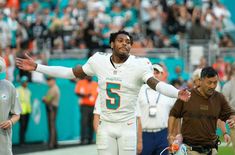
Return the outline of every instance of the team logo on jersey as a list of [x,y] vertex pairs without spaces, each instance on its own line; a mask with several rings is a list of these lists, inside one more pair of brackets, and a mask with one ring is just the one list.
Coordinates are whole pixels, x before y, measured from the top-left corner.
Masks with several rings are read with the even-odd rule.
[[3,94],[2,93],[1,98],[4,102],[5,101],[7,100],[7,95]]

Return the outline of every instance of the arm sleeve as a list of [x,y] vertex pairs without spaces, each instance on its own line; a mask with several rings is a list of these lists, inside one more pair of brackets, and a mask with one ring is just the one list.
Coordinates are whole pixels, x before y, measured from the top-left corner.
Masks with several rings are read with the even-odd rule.
[[12,97],[11,95],[12,98],[11,103],[12,101],[11,106],[11,113],[14,114],[19,115],[20,114],[22,110],[21,109],[20,100],[19,102],[19,97],[18,93],[17,93],[15,88],[13,88],[12,93]]
[[49,76],[61,78],[71,79],[76,78],[73,72],[72,68],[57,66],[49,66],[38,64],[36,70],[38,72],[49,75]]
[[169,116],[172,116],[176,118],[182,118],[183,116],[182,112],[183,110],[183,106],[184,102],[182,100],[178,99],[177,99],[175,103],[170,112]]
[[95,61],[98,61],[97,57],[98,59],[98,53],[97,53],[95,54],[91,57],[90,57],[86,63],[82,66],[82,68],[85,74],[89,76],[93,76],[96,75],[95,68],[93,68],[97,65],[95,65]]
[[158,84],[157,84],[155,89],[157,89],[155,90],[160,92],[160,93],[169,97],[176,98],[178,98],[179,90],[177,89],[173,86],[164,82],[160,82],[162,81],[158,82]]

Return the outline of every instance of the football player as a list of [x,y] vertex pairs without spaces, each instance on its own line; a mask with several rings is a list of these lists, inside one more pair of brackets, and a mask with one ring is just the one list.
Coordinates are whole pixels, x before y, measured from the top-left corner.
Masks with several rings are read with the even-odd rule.
[[70,68],[58,66],[48,66],[36,64],[32,58],[26,55],[26,59],[17,58],[16,63],[20,69],[30,71],[35,71],[56,77],[72,79],[77,78],[81,79],[86,76],[97,76],[100,92],[99,92],[101,104],[101,112],[100,119],[101,123],[99,125],[97,133],[97,146],[99,154],[104,155],[136,155],[136,143],[137,139],[136,130],[137,130],[136,123],[136,103],[139,90],[143,83],[147,83],[149,87],[167,96],[172,97],[179,98],[185,101],[189,100],[190,94],[187,90],[178,90],[171,85],[161,82],[153,77],[153,70],[150,61],[146,58],[142,58],[131,55],[130,54],[131,47],[133,43],[133,38],[125,31],[119,31],[110,35],[110,45],[113,53],[96,53],[91,57],[88,60],[83,66],[77,66],[73,68]]

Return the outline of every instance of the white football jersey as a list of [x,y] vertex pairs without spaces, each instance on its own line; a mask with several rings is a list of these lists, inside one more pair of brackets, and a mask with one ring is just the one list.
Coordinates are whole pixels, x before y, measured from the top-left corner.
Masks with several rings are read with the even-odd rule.
[[111,60],[111,54],[107,53],[97,53],[92,56],[82,68],[85,73],[90,76],[94,76],[94,75],[98,77],[98,83],[100,91],[99,93],[100,97],[101,107],[101,112],[100,119],[111,122],[122,122],[127,121],[131,119],[136,119],[136,107],[137,109],[136,103],[138,94],[140,89],[144,82],[147,82],[148,78],[153,77],[153,71],[152,66],[150,62],[147,58],[142,58],[130,55],[128,59],[122,64],[118,67],[114,67]]

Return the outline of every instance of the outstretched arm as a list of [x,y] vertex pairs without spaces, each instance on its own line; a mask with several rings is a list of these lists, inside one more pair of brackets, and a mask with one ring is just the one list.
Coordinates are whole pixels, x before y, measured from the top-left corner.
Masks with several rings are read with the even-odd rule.
[[20,69],[28,71],[36,71],[41,73],[46,74],[53,77],[63,78],[72,79],[77,77],[78,78],[84,78],[86,75],[83,70],[81,66],[77,66],[73,68],[64,67],[60,66],[49,66],[38,64],[36,64],[34,60],[29,56],[26,54],[25,53],[26,59],[16,58],[16,64]]
[[158,80],[153,77],[152,77],[147,80],[147,82],[148,86],[153,89],[157,91],[158,91],[164,95],[168,96],[169,97],[175,98],[179,98],[184,101],[188,101],[188,100],[190,97],[190,92],[189,92],[186,90],[179,90],[174,87],[171,85],[164,82],[162,82]]

